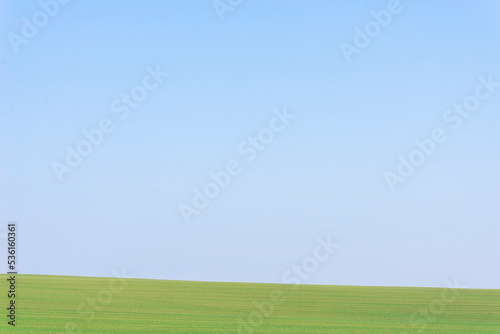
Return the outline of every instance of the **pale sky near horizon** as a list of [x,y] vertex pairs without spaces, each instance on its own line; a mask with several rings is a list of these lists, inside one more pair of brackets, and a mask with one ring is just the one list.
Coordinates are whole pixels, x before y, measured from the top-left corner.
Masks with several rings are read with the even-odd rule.
[[[500,6],[496,0],[460,1],[401,0],[399,12],[348,63],[341,50],[341,43],[354,44],[355,30],[374,20],[372,11],[387,10],[389,1],[244,1],[220,19],[211,1],[116,1],[96,2],[68,1],[15,52],[10,32],[22,36],[23,24],[42,10],[37,0],[6,1],[0,7],[0,238],[10,220],[19,223],[19,272],[33,274],[107,276],[123,268],[129,277],[162,279],[283,283],[282,274],[314,253],[318,238],[330,235],[341,247],[302,282],[309,284],[410,286],[445,286],[446,279],[470,288],[500,288],[499,160],[500,87],[482,87],[479,92],[490,95],[455,130],[446,110],[474,95],[484,79],[500,82]],[[201,189],[211,181],[209,173],[224,170],[230,161],[238,161],[241,172],[187,224],[178,210],[181,204],[193,206],[193,188]],[[406,180],[391,191],[383,174],[398,171],[399,155],[409,159],[418,141],[430,138],[437,127],[447,136]],[[66,164],[67,147],[76,150],[85,134],[108,118],[114,127],[81,163],[59,181],[52,164]],[[268,125],[284,107],[293,117],[251,161],[237,149]],[[123,119],[113,111],[112,103],[142,84],[157,86]],[[157,69],[169,73],[156,84],[150,73]],[[5,242],[0,245],[0,261],[6,258]]]

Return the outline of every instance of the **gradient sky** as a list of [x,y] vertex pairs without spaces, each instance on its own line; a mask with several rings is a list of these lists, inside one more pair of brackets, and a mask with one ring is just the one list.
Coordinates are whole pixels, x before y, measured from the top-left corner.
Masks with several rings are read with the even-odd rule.
[[[456,131],[442,120],[445,111],[474,92],[480,76],[500,79],[500,6],[497,1],[401,1],[403,10],[348,64],[338,45],[353,42],[355,26],[362,27],[372,19],[370,12],[385,9],[388,1],[244,1],[221,21],[210,1],[70,1],[16,53],[7,37],[10,32],[20,34],[24,16],[30,18],[41,9],[36,0],[6,1],[0,5],[0,198],[0,232],[5,233],[7,221],[19,222],[19,272],[34,274],[105,276],[123,268],[130,277],[169,279],[262,282],[281,282],[282,273],[312,254],[318,237],[331,236],[342,245],[304,284],[444,286],[447,278],[470,288],[500,288],[499,241],[500,88]],[[427,138],[436,126],[444,129],[449,138],[393,193],[385,183],[384,172],[398,168],[398,155],[408,156],[415,148],[414,140]],[[184,223],[177,206],[191,203],[194,188],[200,188],[210,181],[209,172],[222,170],[229,160],[242,161],[243,171],[189,224]],[[54,161],[64,162],[67,146],[75,147],[84,138],[81,131],[97,127],[102,118],[112,118],[116,127],[72,173],[59,182],[51,166]],[[275,109],[284,107],[297,117],[250,164],[236,151],[239,144],[268,125]],[[122,121],[111,110],[110,103],[142,82],[147,67],[158,66],[171,75]],[[0,254],[5,259],[4,242]]]

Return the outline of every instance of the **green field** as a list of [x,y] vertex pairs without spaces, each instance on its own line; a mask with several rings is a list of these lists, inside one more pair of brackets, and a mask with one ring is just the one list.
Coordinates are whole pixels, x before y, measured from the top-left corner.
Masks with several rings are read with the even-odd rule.
[[35,333],[375,333],[417,333],[420,328],[426,333],[487,333],[500,334],[500,290],[456,290],[440,288],[410,288],[291,285],[173,281],[27,275],[17,275],[17,310],[16,327],[8,326],[6,314],[8,283],[5,275],[1,275],[3,285],[0,300],[3,311],[0,332]]

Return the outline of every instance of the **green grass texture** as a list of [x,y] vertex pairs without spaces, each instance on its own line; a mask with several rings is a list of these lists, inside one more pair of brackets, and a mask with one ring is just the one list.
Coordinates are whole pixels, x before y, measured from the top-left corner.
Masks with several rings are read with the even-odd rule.
[[60,276],[16,275],[16,326],[8,325],[9,299],[7,295],[10,286],[7,275],[1,274],[0,306],[3,311],[0,333],[212,333],[388,333],[401,334],[416,333],[445,334],[500,333],[500,290],[485,290],[442,288],[364,287],[358,286],[293,285],[278,284],[206,282]]

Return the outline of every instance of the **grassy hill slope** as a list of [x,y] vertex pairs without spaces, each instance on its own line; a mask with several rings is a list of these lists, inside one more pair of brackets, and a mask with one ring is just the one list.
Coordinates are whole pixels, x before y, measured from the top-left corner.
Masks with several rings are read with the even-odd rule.
[[6,275],[0,275],[2,282],[0,286],[0,306],[3,310],[0,325],[0,332],[35,333],[250,333],[415,333],[422,332],[436,334],[487,333],[500,334],[500,290],[469,290],[459,289],[328,286],[200,282],[29,275],[17,275],[16,327],[7,326],[8,284]]

